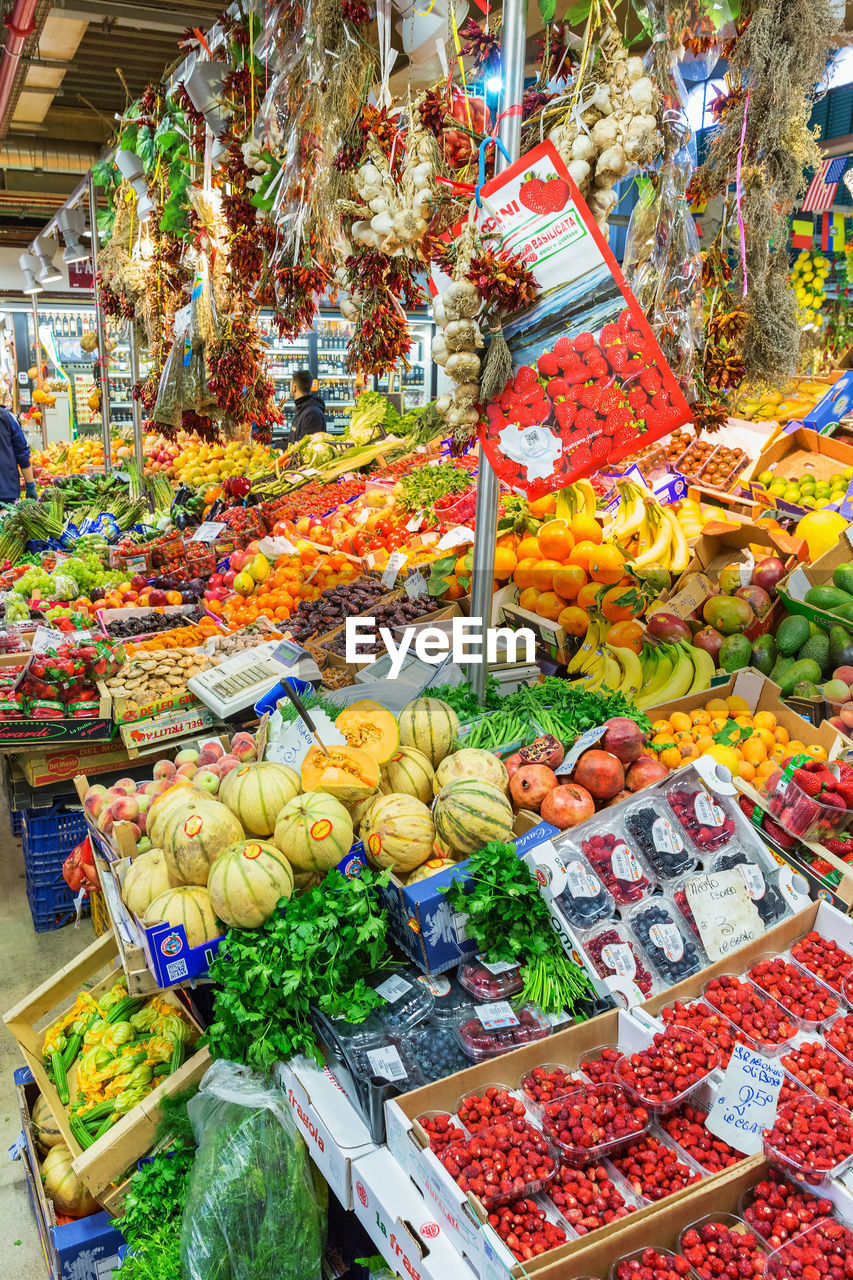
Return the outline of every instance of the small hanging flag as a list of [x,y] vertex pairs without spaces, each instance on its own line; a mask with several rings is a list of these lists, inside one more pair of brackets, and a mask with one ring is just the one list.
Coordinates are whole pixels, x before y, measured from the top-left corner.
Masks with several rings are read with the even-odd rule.
[[843,248],[845,237],[844,233],[845,223],[844,216],[839,213],[824,213],[822,217],[821,240],[821,249],[826,252],[838,252]]
[[829,158],[823,161],[820,167],[813,177],[806,192],[801,208],[802,212],[821,212],[829,210],[833,203],[838,185],[848,165],[850,157],[842,156]]
[[812,249],[814,229],[812,218],[795,218],[792,223],[792,246],[797,249]]

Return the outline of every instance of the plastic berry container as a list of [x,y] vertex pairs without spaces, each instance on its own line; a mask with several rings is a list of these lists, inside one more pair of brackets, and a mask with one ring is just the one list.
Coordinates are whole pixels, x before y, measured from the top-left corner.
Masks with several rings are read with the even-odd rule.
[[792,1080],[818,1098],[826,1098],[849,1111],[853,1110],[853,1065],[820,1040],[805,1040],[795,1045],[789,1046],[780,1061]]
[[386,1034],[368,1035],[347,1037],[344,1046],[346,1060],[354,1074],[366,1080],[392,1084],[402,1093],[426,1086],[427,1081],[421,1072],[404,1038],[395,1038]]
[[784,955],[767,952],[756,958],[747,974],[749,980],[788,1011],[792,1018],[801,1029],[810,1033],[816,1032],[839,1013],[842,1004],[837,994],[810,973]]
[[[667,1115],[685,1102],[720,1064],[720,1055],[709,1040],[697,1032],[678,1026],[668,1026],[662,1031],[656,1032],[647,1048],[623,1057],[616,1066],[616,1080],[654,1115]],[[688,1072],[684,1070],[684,1053],[694,1054],[698,1061]],[[666,1073],[673,1075],[675,1081],[683,1080],[682,1088],[676,1089],[666,1082]],[[637,1082],[640,1075],[644,1081],[643,1088]]]
[[501,1082],[496,1082],[482,1085],[478,1088],[467,1092],[458,1099],[455,1108],[455,1113],[467,1131],[472,1134],[491,1127],[506,1119],[526,1118],[525,1102],[517,1095],[511,1086]]
[[[764,1131],[763,1142],[765,1158],[788,1175],[812,1188],[827,1186],[833,1179],[841,1177],[853,1163],[853,1127],[849,1111],[824,1099],[811,1098],[807,1096],[779,1108],[772,1128]],[[823,1143],[828,1143],[832,1149],[825,1152]]]
[[522,1094],[527,1109],[540,1118],[546,1104],[576,1088],[580,1082],[580,1077],[574,1073],[564,1064],[546,1062],[527,1072],[520,1078],[518,1088]]
[[[453,1022],[446,1019],[433,1017],[418,1025],[409,1032],[405,1039],[411,1055],[425,1078],[430,1083],[466,1069],[470,1066],[470,1061],[462,1051],[457,1039]],[[461,1009],[457,1009],[455,1016],[457,1020],[461,1015]]]
[[792,959],[837,992],[842,991],[844,982],[853,972],[853,955],[833,940],[824,939],[815,929],[793,943],[790,949]]
[[822,1037],[826,1044],[842,1057],[853,1063],[853,1014],[846,1012],[842,1012],[823,1028]]
[[742,1043],[756,1053],[762,1052],[761,1046],[740,1028],[736,1026],[712,1004],[702,998],[685,1002],[677,1001],[661,1010],[659,1016],[665,1025],[677,1025],[696,1031],[711,1043],[719,1054],[721,1069],[727,1066],[736,1043]]
[[[449,1144],[440,1157],[441,1163],[463,1192],[475,1195],[487,1209],[535,1195],[549,1185],[557,1174],[558,1162],[553,1148],[542,1133],[526,1120],[508,1120],[472,1135],[463,1141]],[[508,1157],[513,1152],[527,1173],[510,1173]],[[466,1172],[474,1164],[478,1172],[470,1176]],[[490,1172],[491,1180],[485,1181]]]
[[695,784],[675,782],[666,793],[666,800],[672,813],[697,850],[703,855],[715,853],[730,841],[735,834],[736,829],[734,817],[720,797],[711,795],[705,788]]
[[656,885],[656,877],[638,850],[633,847],[627,836],[612,820],[608,822],[600,821],[585,824],[580,847],[591,868],[598,876],[618,907],[629,906],[640,901],[653,892]]
[[642,999],[647,999],[660,989],[660,981],[631,930],[624,922],[609,921],[582,935],[579,940],[581,946],[599,977],[613,984],[618,989],[620,979],[624,980],[625,992],[631,992],[628,983],[633,984],[640,993]]
[[428,1137],[429,1147],[436,1155],[440,1155],[451,1142],[462,1141],[467,1135],[466,1131],[459,1122],[457,1117],[445,1111],[435,1110],[429,1110],[419,1113],[415,1118]]
[[566,1223],[549,1199],[539,1196],[531,1198],[520,1198],[505,1206],[495,1206],[488,1215],[489,1224],[518,1262],[523,1263],[542,1256],[573,1238]]
[[463,1016],[455,1028],[457,1040],[463,1052],[473,1062],[487,1061],[527,1044],[547,1038],[551,1033],[551,1025],[539,1009],[535,1005],[528,1003],[513,1007],[503,1002],[492,1004],[475,1005]]
[[588,1079],[593,1083],[612,1083],[616,1082],[615,1068],[618,1061],[623,1056],[623,1052],[617,1044],[601,1044],[583,1053],[578,1059],[577,1068]]
[[700,862],[692,846],[685,840],[683,831],[659,801],[644,800],[624,813],[624,825],[632,844],[646,860],[661,881],[672,880],[698,868]]
[[429,1021],[446,1025],[456,1021],[462,1011],[469,1008],[473,1002],[471,995],[458,981],[454,975],[439,974],[429,978],[421,974],[419,980],[433,993],[434,1005]]
[[693,880],[697,879],[697,874],[689,873],[671,883],[668,888],[673,904],[680,915],[686,923],[695,939],[701,942],[701,935],[687,897],[687,885]]
[[381,972],[370,978],[369,985],[387,1002],[376,1011],[387,1031],[394,1033],[404,1033],[430,1016],[434,1009],[435,999],[428,987],[419,981],[418,971],[409,966],[388,974]]
[[561,843],[559,853],[566,875],[565,886],[553,901],[569,925],[578,929],[589,929],[602,920],[614,918],[615,904],[612,897],[579,850],[572,843]]
[[457,971],[457,978],[462,987],[479,1003],[507,1000],[521,991],[524,985],[519,966],[488,962],[478,956],[462,962]]
[[626,917],[635,936],[645,952],[652,960],[656,969],[667,985],[674,985],[698,972],[707,962],[704,951],[697,942],[673,905],[664,897],[655,897],[634,907]]
[[853,810],[826,804],[818,797],[809,796],[795,780],[787,776],[785,771],[780,768],[767,777],[765,785],[765,803],[770,814],[789,834],[800,840],[819,842],[848,830],[853,822]]
[[632,1280],[641,1275],[643,1280],[683,1280],[686,1276],[692,1280],[697,1280],[695,1273],[685,1258],[669,1249],[657,1249],[648,1246],[623,1255],[610,1264],[608,1280]]
[[[733,1026],[743,1030],[746,1037],[758,1046],[760,1052],[770,1056],[777,1056],[797,1033],[798,1027],[791,1015],[776,1001],[751,983],[731,973],[722,973],[703,985],[703,1000],[720,1010]],[[750,1023],[750,1030],[745,1030],[744,1023]],[[762,1025],[755,1027],[756,1020]]]
[[749,1225],[736,1215],[724,1212],[704,1216],[680,1231],[678,1239],[678,1250],[686,1257],[701,1280],[714,1280],[721,1273],[715,1268],[719,1261],[719,1243],[730,1243],[735,1247],[740,1274],[748,1276],[746,1269],[740,1270],[740,1263],[755,1259],[755,1267],[752,1276],[764,1275],[768,1253],[764,1241]]
[[808,1227],[770,1253],[765,1274],[768,1280],[789,1280],[793,1276],[809,1276],[813,1273],[822,1276],[846,1276],[850,1274],[853,1255],[853,1232],[843,1223],[828,1216]]
[[600,1162],[649,1130],[650,1118],[648,1110],[634,1101],[620,1083],[595,1085],[585,1084],[546,1105],[542,1116],[542,1130],[561,1154],[563,1161],[574,1168]]
[[768,926],[777,922],[789,914],[789,908],[770,875],[741,849],[731,849],[718,854],[712,863],[711,870],[715,872],[739,868],[746,884],[747,890],[763,923]]
[[574,1237],[582,1238],[604,1226],[623,1219],[636,1210],[636,1200],[604,1164],[578,1169],[561,1162],[557,1176],[545,1192],[548,1200]]
[[665,1117],[661,1117],[659,1123],[667,1138],[678,1151],[700,1168],[705,1175],[714,1175],[746,1159],[745,1155],[708,1131],[706,1126],[707,1110],[688,1101]]
[[641,1205],[655,1204],[700,1182],[703,1176],[699,1165],[688,1157],[658,1131],[653,1130],[627,1145],[623,1151],[610,1157],[613,1167],[625,1186]]
[[781,1249],[788,1241],[800,1235],[822,1219],[831,1216],[836,1212],[832,1201],[815,1195],[800,1184],[784,1176],[778,1170],[770,1169],[762,1181],[751,1186],[741,1195],[738,1206],[738,1213],[757,1234],[761,1236],[771,1250]]

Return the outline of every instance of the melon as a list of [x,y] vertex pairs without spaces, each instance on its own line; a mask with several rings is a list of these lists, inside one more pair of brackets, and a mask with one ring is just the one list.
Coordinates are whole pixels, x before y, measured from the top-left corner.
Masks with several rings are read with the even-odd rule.
[[199,788],[193,788],[187,779],[187,783],[174,785],[155,799],[149,807],[146,818],[146,833],[151,840],[153,847],[163,847],[163,835],[169,814],[179,807],[189,807],[199,798],[210,798],[210,793]]
[[335,726],[344,737],[349,746],[366,751],[382,765],[393,755],[399,744],[399,731],[396,719],[388,710],[375,701],[364,699],[353,703],[342,711],[335,720]]
[[423,752],[411,747],[399,747],[382,768],[379,786],[380,792],[384,794],[394,793],[412,795],[423,803],[429,804],[433,797],[433,784],[434,772],[432,764]]
[[169,889],[151,903],[143,918],[146,926],[165,923],[175,926],[183,925],[187,940],[192,948],[220,937],[222,930],[216,917],[207,888],[202,886],[192,885]]
[[410,873],[406,879],[406,884],[411,885],[422,881],[445,869],[456,865],[452,859],[433,854],[431,857]]
[[362,823],[370,807],[379,797],[379,793],[376,793],[354,804],[346,806],[352,818],[354,833],[358,834]]
[[491,841],[506,842],[512,838],[513,811],[509,801],[500,788],[489,782],[465,778],[460,778],[445,785],[436,798],[433,813],[437,835],[442,841],[456,852],[465,855],[475,852]]
[[189,806],[174,807],[169,813],[164,830],[163,847],[169,871],[179,884],[206,885],[211,864],[225,848],[243,839],[245,834],[240,822],[227,806],[207,795]]
[[294,885],[293,872],[289,860],[274,844],[258,841],[244,841],[231,846],[218,856],[211,867],[208,883],[211,904],[217,917],[229,926],[239,928],[257,928],[273,914],[280,899],[291,897]]
[[297,870],[307,872],[326,872],[336,866],[348,853],[353,841],[353,828],[352,817],[342,803],[326,793],[310,792],[291,800],[281,812],[275,829],[274,842]]
[[287,803],[297,795],[301,789],[299,775],[289,767],[269,761],[260,761],[246,764],[227,773],[219,788],[218,797],[238,818],[247,834],[264,837],[272,835],[278,815]]
[[426,805],[412,796],[392,793],[378,798],[371,806],[361,826],[361,836],[368,859],[372,865],[383,868],[390,868],[405,875],[432,856],[435,831],[432,815]]
[[444,785],[459,778],[481,779],[492,783],[506,794],[509,788],[509,777],[506,767],[499,758],[487,750],[475,748],[464,748],[444,758],[436,770],[433,785],[434,794],[438,794]]
[[305,792],[323,792],[346,804],[355,803],[368,797],[376,791],[380,778],[380,766],[374,757],[361,749],[335,745],[326,752],[318,746],[311,747],[304,758],[301,768],[302,787]]
[[414,747],[426,756],[434,769],[450,753],[459,734],[460,726],[456,713],[442,700],[431,698],[419,698],[406,705],[399,716],[400,743],[404,746]]
[[63,1142],[62,1134],[43,1095],[39,1094],[31,1114],[31,1122],[37,1144],[42,1151],[47,1151]]
[[141,918],[152,900],[179,882],[170,873],[164,850],[159,848],[153,848],[136,856],[128,869],[121,887],[121,897],[128,909]]
[[73,1155],[64,1142],[60,1142],[51,1148],[41,1165],[41,1176],[46,1197],[51,1200],[56,1211],[60,1214],[76,1218],[88,1216],[98,1211],[99,1206],[86,1187],[73,1171],[72,1167]]

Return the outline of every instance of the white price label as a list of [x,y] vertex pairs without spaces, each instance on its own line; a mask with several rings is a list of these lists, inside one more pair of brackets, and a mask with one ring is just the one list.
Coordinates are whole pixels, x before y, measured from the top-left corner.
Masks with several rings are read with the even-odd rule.
[[684,953],[684,942],[678,929],[674,924],[658,923],[651,926],[649,933],[650,940],[671,961],[677,961],[681,959]]
[[214,541],[227,526],[224,522],[217,522],[204,522],[196,529],[191,539],[192,542],[209,543]]
[[764,925],[751,897],[743,877],[737,869],[696,876],[687,882],[685,889],[688,905],[693,916],[704,947],[712,963],[729,955],[735,950],[763,934]]
[[493,1003],[478,1006],[476,1010],[476,1016],[485,1030],[493,1030],[518,1025],[518,1019],[510,1004],[505,1001],[498,1001]]
[[672,854],[679,854],[684,848],[684,843],[681,836],[669,819],[661,817],[655,820],[652,827],[652,836],[656,850]]
[[357,512],[354,518],[354,523],[360,526],[365,524],[369,519],[372,511],[368,508],[364,508]]
[[741,1043],[736,1043],[717,1094],[706,1121],[706,1126],[709,1131],[746,1155],[756,1155],[763,1149],[762,1134],[765,1129],[773,1128],[784,1072],[778,1061],[765,1058],[753,1052]]
[[737,865],[736,869],[741,873],[746,884],[747,889],[753,901],[760,901],[766,894],[766,884],[764,876],[760,868],[752,863],[743,863]]
[[428,594],[428,585],[426,580],[419,571],[414,571],[404,583],[404,589],[408,597],[412,599]]
[[391,554],[382,575],[381,580],[382,585],[388,589],[392,589],[396,581],[398,575],[403,566],[407,563],[408,556],[404,553],[398,551]]
[[516,970],[518,966],[509,962],[492,962],[488,961],[482,956],[478,956],[477,959],[480,964],[484,968],[490,973],[497,976],[508,972]]
[[398,1050],[392,1045],[366,1051],[366,1056],[371,1067],[373,1075],[386,1080],[394,1082],[403,1080],[407,1078],[407,1072],[400,1058]]
[[413,515],[405,525],[405,529],[410,532],[415,532],[419,529],[423,519],[423,512],[418,512]]
[[470,528],[463,526],[456,526],[444,534],[439,541],[437,545],[437,551],[448,550],[454,547],[474,543],[474,533]]
[[642,869],[637,859],[627,845],[623,843],[619,843],[614,847],[611,859],[611,868],[615,877],[623,882],[634,883],[642,879],[643,875]]
[[557,775],[570,774],[573,770],[581,754],[596,743],[606,733],[606,725],[594,727],[585,731],[581,734],[555,771]]
[[697,818],[703,825],[711,827],[718,827],[723,825],[725,821],[725,812],[705,791],[700,791],[696,796],[694,803],[694,811]]
[[32,654],[37,654],[56,649],[60,646],[68,643],[72,638],[75,643],[89,640],[91,635],[90,631],[75,631],[72,636],[65,632],[39,625],[34,633],[31,648]]
[[631,948],[627,943],[609,943],[602,948],[601,959],[604,964],[611,972],[624,977],[633,978],[636,973],[636,960]]
[[398,975],[393,975],[375,988],[377,994],[390,1003],[394,1003],[409,991],[413,989],[410,983]]
[[[283,726],[281,716],[277,713],[270,721],[271,735],[265,751],[265,758],[298,770],[311,747],[317,745],[317,741],[299,717]],[[310,714],[320,737],[327,746],[343,745],[346,740],[326,713],[321,710],[313,709]]]
[[598,893],[599,889],[598,881],[588,872],[581,862],[575,861],[566,864],[566,879],[569,892],[573,898],[595,897]]

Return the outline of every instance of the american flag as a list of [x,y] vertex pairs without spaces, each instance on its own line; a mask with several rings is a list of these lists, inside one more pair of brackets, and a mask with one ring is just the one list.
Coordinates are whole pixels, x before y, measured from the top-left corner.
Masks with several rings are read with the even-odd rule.
[[838,183],[843,175],[849,161],[849,157],[844,156],[825,159],[810,183],[801,206],[802,212],[823,212],[829,210],[833,203]]

